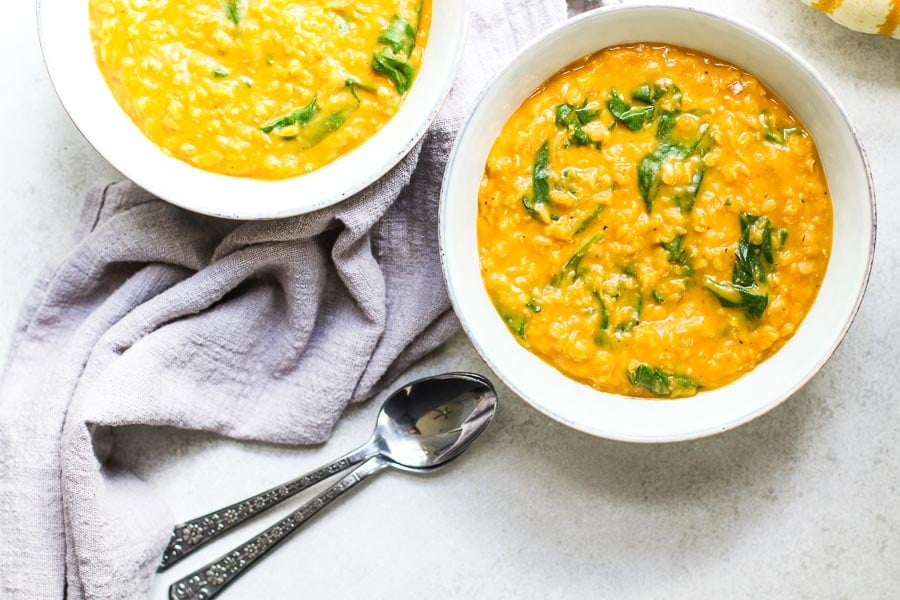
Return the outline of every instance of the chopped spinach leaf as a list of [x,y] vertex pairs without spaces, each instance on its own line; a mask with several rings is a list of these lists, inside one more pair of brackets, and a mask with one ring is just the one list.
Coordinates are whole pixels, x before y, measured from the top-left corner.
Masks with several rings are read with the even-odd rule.
[[653,104],[667,96],[672,97],[672,105],[668,107],[668,110],[680,109],[682,97],[681,89],[669,80],[661,79],[652,85],[648,82],[646,82],[634,90],[631,95],[631,99],[648,104]]
[[532,176],[532,190],[530,196],[526,195],[523,199],[523,204],[530,214],[534,217],[544,221],[549,213],[549,191],[550,161],[549,140],[544,142],[535,155]]
[[520,316],[507,312],[500,314],[510,330],[521,339],[526,339],[526,328],[527,320],[524,316]]
[[773,227],[767,217],[763,217],[741,212],[740,217],[741,232],[735,257],[731,283],[717,281],[711,277],[707,277],[703,287],[714,294],[722,306],[733,308],[744,308],[747,316],[750,320],[762,318],[768,304],[768,295],[764,289],[769,275],[775,268],[775,253],[783,248],[787,238],[787,230]]
[[689,155],[687,150],[679,146],[671,144],[661,144],[650,154],[644,157],[638,165],[638,185],[648,213],[652,212],[652,205],[658,193],[662,183],[661,178],[661,172],[662,164],[669,158],[683,159]]
[[605,206],[604,204],[599,204],[584,220],[576,229],[574,233],[575,233],[576,235],[585,232],[601,213],[604,210]]
[[654,100],[652,87],[649,82],[643,84],[633,91],[631,95],[631,99],[649,104],[652,104]]
[[705,174],[705,166],[701,165],[692,176],[691,183],[675,195],[674,200],[676,205],[682,212],[686,213],[690,212],[693,207]]
[[582,260],[592,245],[602,239],[604,233],[600,232],[588,239],[567,261],[559,271],[555,274],[550,283],[551,286],[557,287],[571,274],[574,281],[580,277],[579,267]]
[[651,294],[655,302],[659,304],[663,304],[664,303],[664,299],[662,295],[658,291],[654,289],[655,290],[652,290]]
[[[654,151],[642,159],[638,167],[638,185],[648,213],[652,211],[652,205],[658,193],[662,183],[660,174],[663,163],[669,159],[683,160],[695,154],[703,155],[708,151],[712,141],[707,124],[700,126],[700,134],[697,140],[688,145],[683,145],[666,142],[660,143]],[[697,190],[702,180],[702,175],[696,183]],[[690,201],[691,207],[694,201]],[[664,126],[661,121],[660,127]]]
[[726,282],[719,282],[708,275],[704,283],[704,288],[711,292],[719,301],[722,306],[729,308],[744,308],[748,318],[752,320],[761,318],[768,304],[768,294],[761,291],[756,287],[743,286]]
[[759,120],[762,127],[763,136],[766,141],[780,145],[785,145],[785,131],[779,132],[774,125],[774,119],[768,110],[763,110],[759,116]]
[[237,0],[230,0],[226,3],[226,7],[225,9],[227,17],[231,21],[236,25],[240,23],[241,17],[241,13],[239,4]]
[[654,106],[635,108],[626,103],[624,98],[613,88],[607,106],[615,118],[622,123],[632,131],[637,131],[641,129],[653,119],[655,111]]
[[374,53],[372,66],[375,71],[383,74],[392,79],[399,94],[403,95],[410,89],[416,74],[415,69],[403,58],[398,56],[388,47],[384,47]]
[[667,373],[661,369],[642,364],[628,372],[628,378],[632,386],[644,388],[656,396],[667,397],[676,397],[694,394],[701,386],[698,382],[687,376]]
[[213,74],[215,78],[224,78],[228,77],[229,73],[230,72],[226,69],[221,67],[214,69]]
[[261,132],[269,134],[277,129],[282,129],[294,125],[306,125],[319,111],[317,104],[317,94],[307,106],[288,115],[280,118],[261,128]]
[[302,139],[305,148],[312,147],[319,143],[326,137],[341,127],[353,112],[359,107],[358,100],[355,104],[351,104],[337,109],[329,114],[313,120],[307,125],[303,131]]
[[356,90],[360,89],[371,92],[376,92],[377,88],[373,85],[364,83],[354,77],[350,77],[345,80],[345,84],[348,88],[355,99],[358,101],[359,97]]
[[326,114],[323,113],[317,103],[317,96],[305,107],[273,122],[262,128],[263,133],[270,133],[274,132],[286,140],[300,140],[304,149],[317,145],[329,135],[341,127],[360,104],[352,86],[348,84],[348,88],[352,97],[348,99],[347,103]]
[[631,308],[629,315],[617,325],[616,330],[619,333],[626,333],[631,331],[640,323],[640,319],[642,315],[644,302],[643,295],[639,289],[620,291],[617,299],[619,304],[623,304]]
[[556,107],[555,116],[555,122],[558,127],[570,129],[570,137],[568,143],[580,146],[584,146],[594,144],[599,150],[600,142],[594,143],[584,130],[583,127],[598,118],[600,114],[600,109],[592,108],[588,106],[588,101],[586,98],[580,106],[576,106],[566,103],[561,104]]
[[671,142],[671,133],[675,126],[677,118],[679,113],[672,111],[666,111],[661,113],[658,124],[656,138],[663,142]]
[[408,62],[416,42],[416,28],[395,14],[390,22],[379,34],[378,41],[385,46],[374,52],[373,57],[372,68],[377,72],[385,75],[393,80],[398,93],[403,95],[410,89],[416,74],[415,68]]
[[689,257],[683,245],[684,233],[675,237],[672,241],[660,244],[666,253],[669,262],[683,267],[686,274],[690,275],[694,273],[694,269],[690,263]]
[[540,313],[542,310],[542,305],[538,304],[536,299],[532,298],[525,306],[533,312],[536,313]]
[[654,85],[654,102],[669,99],[669,102],[663,102],[668,110],[680,110],[682,103],[682,93],[679,87],[670,80],[664,79],[659,79]]
[[609,315],[606,304],[598,291],[594,290],[592,292],[598,303],[599,307],[599,315],[597,329],[594,338],[595,343],[599,346],[605,345],[608,337],[609,319]]
[[786,230],[773,227],[767,217],[761,217],[746,213],[740,213],[741,232],[736,253],[733,274],[733,282],[738,285],[747,286],[765,283],[775,264],[775,252],[782,248],[787,238]]
[[398,15],[394,15],[389,23],[380,33],[376,41],[391,48],[396,55],[401,55],[410,56],[416,42],[416,30],[407,22]]

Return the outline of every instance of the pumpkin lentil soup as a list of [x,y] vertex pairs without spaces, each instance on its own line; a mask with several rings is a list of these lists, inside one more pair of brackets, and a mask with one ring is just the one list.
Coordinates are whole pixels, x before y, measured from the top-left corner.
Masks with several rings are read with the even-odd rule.
[[508,120],[489,155],[479,193],[478,241],[483,279],[489,296],[519,342],[567,375],[607,392],[636,396],[679,397],[726,385],[773,354],[792,336],[815,300],[828,264],[832,232],[832,205],[814,141],[786,106],[749,73],[700,53],[667,45],[643,44],[610,48],[576,62],[546,82]]
[[310,172],[351,151],[377,132],[396,113],[419,68],[430,25],[431,0],[189,0],[90,0],[91,31],[98,65],[117,101],[140,129],[165,152],[199,168],[223,174],[278,180]]

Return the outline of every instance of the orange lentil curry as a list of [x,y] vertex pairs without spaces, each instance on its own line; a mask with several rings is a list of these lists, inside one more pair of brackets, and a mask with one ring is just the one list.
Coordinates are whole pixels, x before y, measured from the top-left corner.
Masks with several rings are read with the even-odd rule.
[[177,2],[166,0],[89,0],[91,30],[97,63],[115,98],[143,133],[165,152],[201,169],[224,174],[265,179],[280,179],[308,173],[353,150],[376,133],[397,112],[418,71],[430,28],[431,0],[185,0]]
[[634,396],[681,397],[728,384],[772,355],[793,335],[815,300],[828,264],[832,234],[832,204],[814,141],[791,111],[754,76],[717,59],[689,50],[656,43],[609,48],[577,61],[545,83],[510,117],[489,154],[479,194],[478,240],[483,280],[497,311],[521,344],[567,375],[607,392]]

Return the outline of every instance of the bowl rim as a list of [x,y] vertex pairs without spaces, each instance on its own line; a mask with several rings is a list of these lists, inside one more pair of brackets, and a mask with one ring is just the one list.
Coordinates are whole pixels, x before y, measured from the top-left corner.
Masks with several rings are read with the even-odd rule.
[[[79,133],[98,154],[125,177],[163,201],[197,214],[239,221],[259,221],[281,219],[311,213],[340,203],[369,187],[383,177],[406,157],[425,135],[444,106],[455,83],[465,49],[470,27],[471,0],[448,0],[461,6],[461,28],[450,58],[449,75],[443,79],[439,89],[430,91],[433,95],[425,117],[415,129],[404,134],[404,143],[395,147],[391,152],[383,153],[377,167],[366,171],[368,175],[356,179],[354,183],[334,191],[327,191],[315,202],[272,210],[261,210],[250,207],[240,210],[228,210],[194,204],[180,194],[172,194],[170,189],[157,183],[158,178],[122,166],[122,161],[116,160],[111,151],[100,149],[85,132],[82,126],[72,113],[68,101],[70,90],[61,90],[54,73],[57,66],[53,58],[48,57],[45,20],[43,7],[46,0],[35,0],[35,10],[38,38],[43,64],[52,88],[65,112]],[[308,173],[278,180],[264,180],[255,178],[235,177],[212,172],[184,163],[203,176],[231,177],[236,180],[247,179],[275,184],[281,182],[296,181],[342,158],[358,152],[374,135],[351,151],[341,155],[331,162]],[[410,100],[405,97],[398,110],[387,122],[397,117]],[[431,27],[436,26],[432,20]]]
[[[566,20],[554,26],[515,53],[484,87],[469,111],[455,140],[444,174],[439,205],[439,242],[442,270],[450,299],[462,327],[470,342],[491,370],[520,398],[534,409],[556,421],[581,432],[617,441],[652,444],[695,440],[731,430],[749,422],[777,407],[807,384],[831,358],[845,338],[861,307],[871,277],[877,236],[877,209],[873,174],[858,132],[843,105],[818,71],[796,52],[767,32],[745,21],[713,11],[684,6],[675,6],[644,3],[634,4],[629,3],[596,8]],[[451,280],[447,254],[446,214],[449,204],[447,192],[458,159],[461,143],[465,138],[477,111],[486,97],[510,67],[535,46],[540,44],[582,21],[600,18],[610,13],[645,10],[674,11],[705,16],[723,22],[752,36],[769,45],[805,70],[834,106],[849,130],[865,172],[871,219],[865,270],[852,310],[848,313],[839,333],[818,361],[792,385],[752,411],[717,426],[702,428],[682,434],[649,436],[626,435],[574,421],[555,411],[549,406],[534,400],[525,389],[499,369],[480,341],[460,306],[460,299]],[[637,400],[647,400],[639,397],[620,396]]]

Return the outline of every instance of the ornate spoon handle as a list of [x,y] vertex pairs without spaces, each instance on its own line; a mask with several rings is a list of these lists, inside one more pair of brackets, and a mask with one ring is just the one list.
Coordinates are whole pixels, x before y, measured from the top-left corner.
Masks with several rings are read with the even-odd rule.
[[208,600],[217,595],[234,580],[248,570],[252,565],[325,507],[361,482],[389,465],[389,460],[377,455],[369,459],[335,484],[283,519],[241,546],[171,585],[169,589],[169,600]]
[[323,467],[247,499],[186,522],[175,526],[170,540],[163,554],[158,571],[164,571],[197,549],[247,520],[308,488],[373,456],[376,451],[368,444]]

